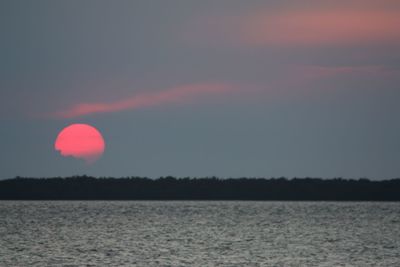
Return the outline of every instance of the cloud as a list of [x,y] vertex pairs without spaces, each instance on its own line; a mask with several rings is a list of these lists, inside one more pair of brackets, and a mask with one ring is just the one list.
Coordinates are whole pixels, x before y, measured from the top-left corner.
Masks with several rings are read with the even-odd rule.
[[352,45],[381,44],[400,44],[400,9],[394,8],[364,7],[361,3],[357,5],[315,6],[307,8],[262,9],[235,15],[223,15],[205,18],[199,23],[200,30],[196,32],[201,38],[211,42],[221,42],[225,44],[252,46],[329,46]]
[[117,112],[121,111],[162,105],[165,104],[186,102],[191,101],[195,98],[205,95],[210,95],[228,92],[234,89],[233,85],[222,83],[211,83],[207,84],[194,84],[177,87],[162,91],[154,92],[143,92],[129,98],[113,102],[105,102],[101,103],[97,102],[80,103],[64,110],[58,111],[52,114],[51,117],[58,118],[74,118],[92,114]]
[[370,77],[382,79],[392,79],[400,76],[400,71],[397,69],[393,69],[383,66],[377,65],[355,66],[329,66],[307,65],[302,65],[300,66],[296,66],[292,69],[294,73],[303,78],[312,80],[319,79],[329,78],[334,77],[353,76],[362,77]]

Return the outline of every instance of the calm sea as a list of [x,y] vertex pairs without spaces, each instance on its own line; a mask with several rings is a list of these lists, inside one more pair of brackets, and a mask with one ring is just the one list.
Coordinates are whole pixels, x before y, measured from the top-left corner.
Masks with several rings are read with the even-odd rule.
[[173,201],[169,202],[137,201],[94,201],[90,202],[70,201],[40,201],[36,202],[8,201],[0,203],[0,266],[138,266],[142,267],[153,266],[360,266],[400,266],[400,203],[314,202],[243,202]]

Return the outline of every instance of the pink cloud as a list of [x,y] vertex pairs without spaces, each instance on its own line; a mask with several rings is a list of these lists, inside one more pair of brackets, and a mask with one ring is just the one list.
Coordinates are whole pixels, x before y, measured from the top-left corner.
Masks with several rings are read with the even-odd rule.
[[143,92],[129,98],[113,102],[97,103],[99,102],[80,103],[64,110],[58,111],[50,115],[56,118],[73,118],[92,114],[116,112],[126,110],[130,110],[172,103],[178,103],[192,101],[194,98],[206,95],[223,93],[234,90],[234,87],[228,84],[220,83],[212,83],[208,84],[195,84],[177,87],[162,91],[154,92]]
[[298,66],[294,67],[294,71],[300,76],[304,78],[311,79],[316,79],[327,78],[331,77],[356,75],[363,76],[373,77],[388,78],[398,77],[400,74],[399,70],[393,69],[389,69],[383,66],[376,65],[366,66],[326,66],[308,65],[303,66]]
[[337,66],[303,65],[287,65],[284,78],[277,81],[274,86],[280,90],[282,98],[287,98],[291,96],[301,96],[313,94],[317,92],[323,92],[329,89],[329,91],[336,90],[359,90],[362,88],[372,88],[374,87],[378,90],[385,90],[387,84],[389,89],[393,84],[397,84],[400,80],[400,70],[381,65]]
[[224,16],[208,18],[204,18],[201,30],[197,32],[202,38],[212,42],[219,42],[252,46],[306,46],[339,45],[388,44],[400,44],[400,10],[395,8],[391,9],[367,8],[361,8],[355,5],[347,6],[343,5],[331,7],[314,7],[306,9],[283,9],[275,10],[269,9],[252,11],[234,16]]

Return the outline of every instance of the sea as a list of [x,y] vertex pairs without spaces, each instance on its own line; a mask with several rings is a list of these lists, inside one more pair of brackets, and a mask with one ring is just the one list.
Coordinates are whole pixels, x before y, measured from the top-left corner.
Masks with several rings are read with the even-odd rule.
[[229,201],[1,201],[0,206],[0,266],[8,267],[39,266],[137,266],[141,267],[164,266],[222,266],[226,267],[247,266],[375,266],[400,266],[400,203],[391,202],[279,202]]

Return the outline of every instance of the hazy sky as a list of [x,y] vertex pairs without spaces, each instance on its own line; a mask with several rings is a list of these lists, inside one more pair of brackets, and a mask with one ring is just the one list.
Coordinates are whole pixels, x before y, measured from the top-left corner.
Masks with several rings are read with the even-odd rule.
[[[182,176],[261,177],[284,176],[393,178],[400,177],[400,2],[396,0],[367,0],[307,1],[303,0],[249,1],[234,0],[206,1],[98,1],[34,1],[2,0],[0,6],[0,178],[19,176],[63,176],[79,174],[102,176]],[[62,157],[54,148],[54,142],[60,130],[72,123],[86,123],[94,126],[103,134],[106,144],[105,154],[93,165],[80,160]]]

